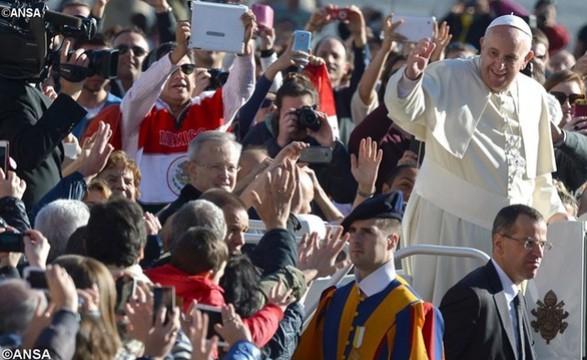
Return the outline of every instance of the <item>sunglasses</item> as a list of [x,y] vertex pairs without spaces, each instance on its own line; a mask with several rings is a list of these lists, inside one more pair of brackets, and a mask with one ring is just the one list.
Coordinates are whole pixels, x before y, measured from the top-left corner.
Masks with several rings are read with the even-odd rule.
[[139,57],[143,56],[147,54],[147,50],[139,46],[134,46],[130,47],[127,45],[120,45],[115,48],[119,51],[120,55],[126,54],[131,48],[134,54],[135,55]]
[[195,64],[183,64],[179,66],[179,68],[183,74],[188,75],[190,75],[195,72],[196,66]]
[[581,99],[585,99],[585,95],[583,94],[570,94],[568,95],[562,92],[559,92],[553,91],[549,93],[552,94],[559,102],[562,106],[568,99],[570,105],[573,105],[577,100]]

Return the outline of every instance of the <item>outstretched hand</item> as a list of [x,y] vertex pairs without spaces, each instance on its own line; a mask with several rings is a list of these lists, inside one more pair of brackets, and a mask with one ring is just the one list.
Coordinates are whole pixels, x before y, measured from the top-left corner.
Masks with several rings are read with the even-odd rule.
[[409,79],[413,81],[418,80],[425,70],[430,60],[432,53],[436,46],[436,44],[430,39],[426,38],[419,41],[411,52],[408,58],[405,72],[405,76]]

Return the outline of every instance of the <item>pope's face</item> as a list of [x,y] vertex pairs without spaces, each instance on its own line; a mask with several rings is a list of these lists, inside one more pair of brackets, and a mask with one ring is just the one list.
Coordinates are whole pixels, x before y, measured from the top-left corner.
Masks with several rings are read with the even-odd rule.
[[499,92],[507,90],[522,68],[523,69],[533,56],[533,52],[530,49],[530,40],[528,36],[516,28],[508,26],[497,26],[489,30],[485,37],[481,39],[481,76],[484,82],[492,92]]

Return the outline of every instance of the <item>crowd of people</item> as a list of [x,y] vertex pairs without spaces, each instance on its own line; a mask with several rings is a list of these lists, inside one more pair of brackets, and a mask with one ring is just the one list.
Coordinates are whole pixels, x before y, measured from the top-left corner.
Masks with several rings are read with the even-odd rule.
[[[244,52],[232,54],[188,47],[192,31],[185,3],[168,0],[144,0],[156,14],[152,30],[133,13],[134,26],[105,28],[109,22],[108,0],[63,0],[59,10],[67,15],[94,18],[100,31],[91,39],[59,36],[52,43],[62,65],[88,67],[88,50],[117,50],[117,76],[110,79],[95,74],[82,80],[61,75],[56,67],[39,83],[0,76],[0,139],[9,142],[9,155],[0,173],[0,349],[40,351],[55,359],[438,359],[536,359],[523,290],[523,282],[534,278],[549,247],[547,224],[580,219],[587,211],[587,25],[579,33],[571,52],[571,35],[557,20],[555,1],[538,0],[531,12],[512,1],[460,0],[434,27],[431,37],[409,43],[397,30],[403,23],[370,8],[326,6],[303,7],[299,2],[266,1],[275,11],[274,27],[261,26],[250,9],[242,17]],[[415,244],[466,246],[486,252],[492,259],[479,269],[479,261],[418,256],[395,262],[395,250]],[[308,290],[317,279],[345,273],[354,269],[352,282],[324,289],[316,309],[303,307]],[[314,48],[308,52],[293,49],[294,29],[312,33]],[[326,234],[300,233],[302,217],[311,216],[326,224]],[[257,244],[245,242],[251,220],[260,220],[266,228]],[[322,35],[325,26],[336,26],[337,35]],[[408,284],[396,266],[412,280]],[[41,273],[40,285],[32,274]]]

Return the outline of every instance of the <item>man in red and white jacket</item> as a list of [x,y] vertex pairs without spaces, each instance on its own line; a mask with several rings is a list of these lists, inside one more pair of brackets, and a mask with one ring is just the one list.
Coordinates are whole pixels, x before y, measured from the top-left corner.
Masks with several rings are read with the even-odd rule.
[[226,84],[215,91],[206,91],[195,97],[190,97],[196,81],[193,75],[195,67],[188,56],[187,40],[191,34],[190,24],[186,21],[179,22],[176,29],[177,47],[152,65],[137,80],[125,95],[121,103],[122,115],[122,146],[129,156],[137,162],[143,175],[140,203],[151,205],[166,204],[176,199],[183,186],[189,182],[187,167],[187,151],[190,141],[203,131],[226,128],[242,104],[251,96],[255,83],[255,67],[252,47],[249,43],[256,27],[254,16],[250,10],[241,17],[245,28],[245,52],[236,57]]

